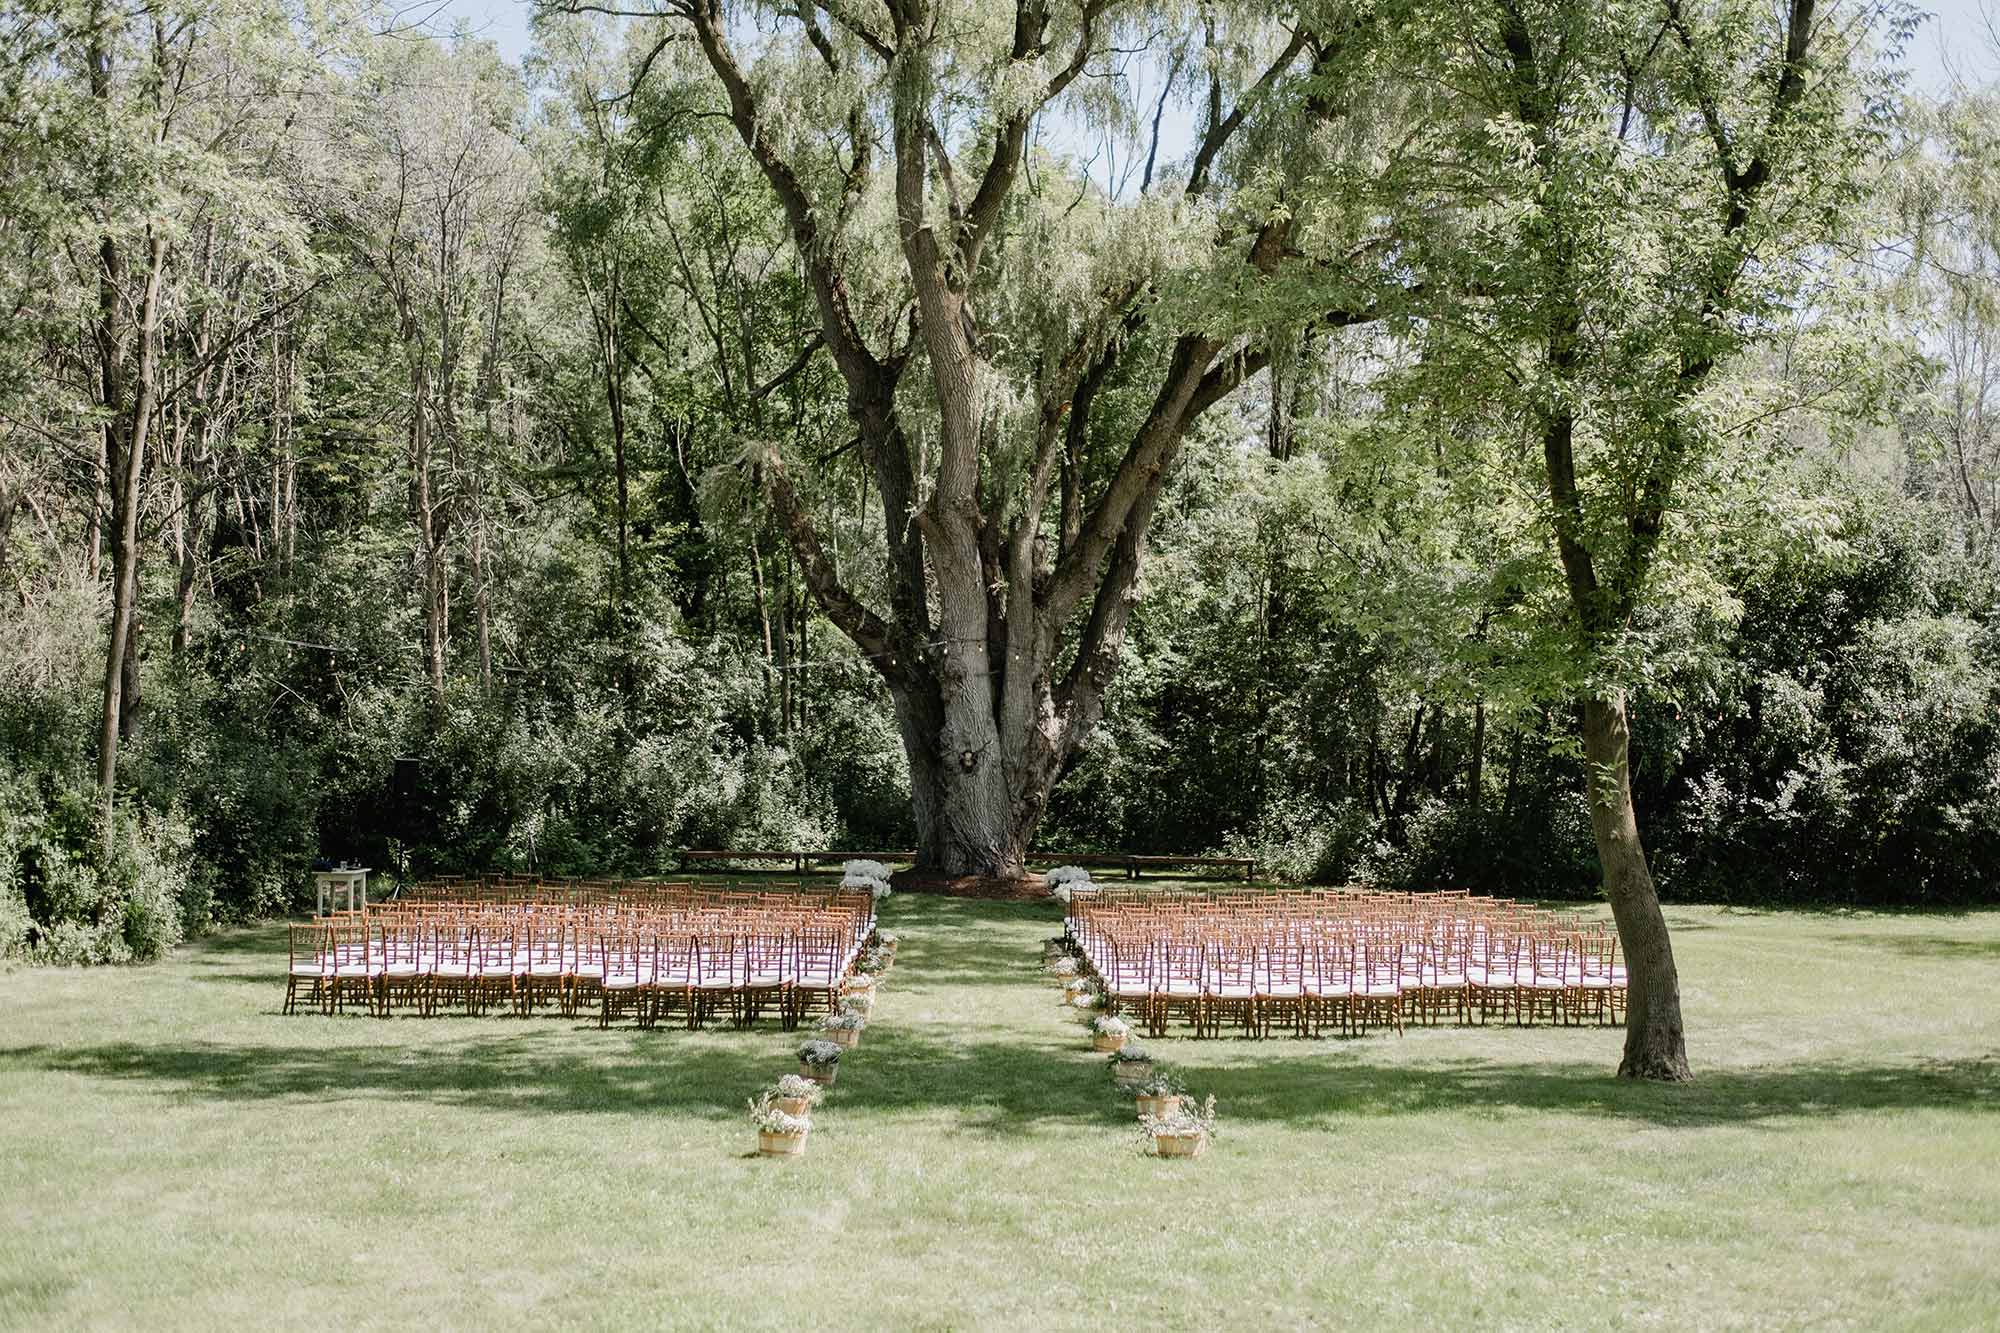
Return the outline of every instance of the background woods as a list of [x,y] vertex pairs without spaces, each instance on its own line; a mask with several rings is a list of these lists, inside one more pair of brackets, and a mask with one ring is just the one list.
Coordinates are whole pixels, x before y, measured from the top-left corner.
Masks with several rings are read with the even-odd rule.
[[213,924],[293,906],[316,854],[397,867],[659,872],[686,845],[918,845],[937,871],[1011,874],[1029,845],[1253,852],[1278,875],[1553,896],[1929,904],[1990,900],[2000,852],[2000,444],[1996,446],[1994,96],[1918,97],[1894,77],[1907,14],[1850,4],[1152,6],[1112,3],[724,7],[687,0],[632,19],[546,9],[522,69],[476,39],[433,40],[361,8],[238,0],[25,0],[0,11],[0,856],[0,947],[73,962],[148,957]]

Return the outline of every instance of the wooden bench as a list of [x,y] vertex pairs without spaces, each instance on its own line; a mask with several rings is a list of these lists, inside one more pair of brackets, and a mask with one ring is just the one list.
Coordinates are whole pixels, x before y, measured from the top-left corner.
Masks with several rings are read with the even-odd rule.
[[1233,878],[1239,875],[1246,883],[1254,881],[1256,864],[1254,859],[1225,857],[1111,853],[1074,853],[1070,854],[1036,853],[1031,858],[1034,862],[1052,867],[1058,865],[1078,865],[1086,868],[1107,867],[1124,870],[1128,879],[1138,880],[1146,870],[1179,867],[1199,867],[1205,869],[1227,869]]
[[832,852],[808,853],[807,860],[813,864],[844,863],[850,860],[870,860],[890,865],[914,865],[918,853],[911,851],[842,851]]
[[[1027,860],[1038,866],[1076,865],[1088,868],[1109,868],[1123,870],[1128,879],[1138,880],[1148,870],[1195,867],[1207,870],[1228,870],[1232,879],[1240,875],[1245,883],[1254,881],[1256,862],[1250,858],[1113,853],[1058,853],[1032,852]],[[805,875],[811,867],[855,859],[873,860],[891,864],[913,864],[917,854],[912,851],[821,851],[794,849],[746,849],[742,850],[692,849],[680,853],[683,864],[738,861],[784,862],[796,874]]]
[[1138,879],[1145,868],[1187,867],[1192,866],[1207,869],[1225,869],[1240,873],[1245,883],[1254,882],[1256,863],[1254,859],[1198,856],[1142,855],[1128,858],[1128,878]]
[[681,860],[684,865],[692,863],[731,861],[780,861],[789,865],[795,874],[805,874],[807,854],[793,850],[760,850],[752,849],[730,850],[690,850],[681,852]]
[[915,852],[843,852],[829,851],[756,849],[744,850],[689,849],[680,854],[683,864],[710,862],[743,861],[777,861],[787,863],[795,873],[803,875],[814,865],[858,859],[910,863],[915,861]]

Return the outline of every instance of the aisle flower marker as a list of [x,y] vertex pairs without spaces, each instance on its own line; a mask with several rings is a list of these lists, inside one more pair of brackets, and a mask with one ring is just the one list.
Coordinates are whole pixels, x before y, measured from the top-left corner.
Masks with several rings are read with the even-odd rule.
[[880,862],[864,859],[854,859],[846,862],[843,867],[842,888],[868,888],[877,903],[893,893],[889,882],[891,873],[888,867]]
[[1154,1155],[1162,1157],[1199,1157],[1215,1137],[1216,1109],[1215,1098],[1211,1094],[1199,1107],[1190,1107],[1178,1096],[1174,1097],[1174,1109],[1167,1114],[1156,1116],[1142,1115],[1140,1121],[1141,1135],[1151,1144]]
[[1161,1121],[1178,1113],[1186,1090],[1185,1084],[1174,1071],[1164,1068],[1150,1073],[1132,1086],[1137,1114],[1142,1123],[1148,1120]]
[[824,1088],[816,1082],[796,1074],[785,1074],[773,1085],[765,1090],[765,1094],[778,1109],[792,1116],[808,1117],[811,1111],[824,1097]]
[[[826,1042],[842,1048],[852,1048],[857,1046],[866,1021],[861,1014],[847,1010],[830,1014],[820,1020],[818,1027],[825,1036]],[[801,1053],[803,1059],[803,1047]]]
[[1109,1053],[1109,1063],[1116,1086],[1122,1089],[1130,1089],[1151,1076],[1153,1067],[1150,1052],[1143,1047],[1130,1042]]
[[800,1064],[799,1075],[818,1084],[829,1085],[835,1082],[839,1062],[843,1053],[843,1047],[830,1040],[813,1039],[802,1043],[797,1053]]
[[759,1131],[758,1153],[763,1156],[792,1157],[802,1155],[812,1123],[808,1115],[783,1110],[774,1091],[768,1090],[757,1099],[749,1102],[750,1116]]
[[1130,1036],[1130,1027],[1124,1020],[1114,1016],[1098,1016],[1091,1024],[1094,1049],[1101,1053],[1117,1052],[1125,1045]]
[[1052,868],[1044,878],[1052,898],[1066,906],[1071,902],[1073,891],[1076,887],[1094,887],[1087,869],[1079,866],[1070,865]]

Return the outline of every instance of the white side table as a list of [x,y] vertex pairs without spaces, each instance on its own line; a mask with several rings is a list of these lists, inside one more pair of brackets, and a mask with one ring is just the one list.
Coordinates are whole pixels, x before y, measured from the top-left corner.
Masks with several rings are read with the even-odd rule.
[[[366,878],[369,872],[367,867],[314,872],[317,893],[318,915],[328,915],[330,904],[336,904],[335,910],[361,911],[366,909]],[[344,896],[345,907],[337,906]]]

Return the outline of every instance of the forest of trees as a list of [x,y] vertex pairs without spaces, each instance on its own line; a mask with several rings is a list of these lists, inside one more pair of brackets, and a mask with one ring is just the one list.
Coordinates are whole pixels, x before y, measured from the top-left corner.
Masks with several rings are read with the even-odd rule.
[[59,962],[145,959],[217,924],[296,908],[322,855],[408,872],[520,865],[553,872],[660,872],[687,846],[916,846],[938,874],[1016,874],[1029,847],[1247,852],[1279,876],[1556,897],[1608,892],[1632,943],[1653,898],[1906,906],[1992,901],[2000,848],[2000,266],[2000,92],[1912,93],[1899,64],[1917,16],[1897,4],[1492,0],[1163,5],[1097,0],[733,5],[667,0],[645,15],[545,4],[523,65],[342,0],[6,0],[0,22],[0,950]]

